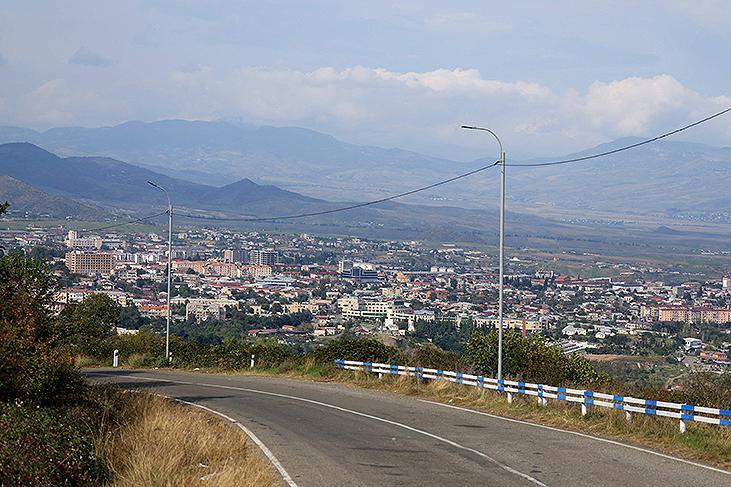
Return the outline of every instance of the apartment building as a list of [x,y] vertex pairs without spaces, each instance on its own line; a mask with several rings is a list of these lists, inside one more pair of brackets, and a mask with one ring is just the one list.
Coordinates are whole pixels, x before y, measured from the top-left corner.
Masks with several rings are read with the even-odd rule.
[[100,274],[101,275],[109,275],[113,274],[115,261],[114,254],[107,252],[94,252],[74,251],[66,254],[65,259],[66,265],[70,272],[77,274],[88,275]]
[[692,323],[726,323],[731,322],[731,309],[706,307],[698,307],[671,305],[642,305],[640,312],[641,318],[647,321],[676,321]]
[[265,266],[272,266],[278,264],[278,251],[271,249],[265,250],[252,250],[250,253],[250,263],[254,265]]
[[[540,320],[520,318],[515,318],[505,317],[503,320],[503,328],[521,332],[525,334],[530,333],[535,333],[544,330],[545,326]],[[496,317],[476,317],[474,321],[477,327],[488,328],[493,328],[497,329],[500,320]]]
[[338,299],[337,304],[341,311],[344,318],[349,319],[361,318],[370,319],[392,319],[396,314],[404,313],[407,309],[402,300],[369,300],[351,296]]

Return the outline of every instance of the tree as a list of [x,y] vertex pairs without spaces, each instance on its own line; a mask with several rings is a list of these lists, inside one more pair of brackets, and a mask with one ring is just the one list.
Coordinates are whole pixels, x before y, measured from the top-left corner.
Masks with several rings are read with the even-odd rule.
[[121,307],[120,310],[118,322],[118,326],[129,329],[137,329],[146,324],[147,320],[141,315],[136,305],[133,304],[130,306]]
[[[514,332],[503,333],[503,372],[504,376],[551,385],[577,384],[585,387],[604,384],[608,380],[607,376],[596,372],[586,359],[577,355],[566,356],[558,347],[550,346],[542,337],[535,335],[524,337]],[[475,332],[465,346],[463,359],[466,364],[473,366],[478,373],[494,376],[497,370],[498,333],[493,331],[486,335]]]
[[55,295],[59,288],[58,280],[51,274],[47,263],[28,258],[21,252],[12,252],[0,258],[0,400],[24,400],[40,402],[51,402],[62,399],[66,394],[77,391],[82,379],[75,373],[69,351],[65,344],[67,329],[60,326],[51,311]]
[[120,317],[120,306],[107,295],[102,293],[95,293],[74,307],[71,317],[76,332],[82,337],[88,339],[102,338],[112,335],[114,332]]

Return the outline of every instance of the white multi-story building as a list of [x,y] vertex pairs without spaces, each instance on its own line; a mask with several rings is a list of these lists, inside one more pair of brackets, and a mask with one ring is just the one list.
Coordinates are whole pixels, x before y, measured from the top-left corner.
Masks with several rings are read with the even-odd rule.
[[263,265],[270,266],[278,264],[278,251],[271,249],[265,250],[252,250],[250,254],[250,263],[254,265]]
[[79,250],[97,250],[101,249],[103,242],[100,237],[93,237],[79,238],[78,233],[73,230],[69,230],[65,243],[68,248]]
[[[505,317],[503,320],[503,328],[521,332],[530,333],[540,332],[545,329],[545,324],[539,320],[522,318],[513,318]],[[485,317],[479,316],[474,319],[476,326],[486,328],[497,328],[500,320],[495,316]]]
[[246,251],[242,249],[229,249],[224,251],[224,262],[229,263],[243,263],[247,261],[248,256]]
[[407,309],[402,300],[368,300],[349,296],[338,299],[337,304],[340,307],[343,317],[347,319],[361,318],[370,319],[391,319],[397,314],[405,312]]

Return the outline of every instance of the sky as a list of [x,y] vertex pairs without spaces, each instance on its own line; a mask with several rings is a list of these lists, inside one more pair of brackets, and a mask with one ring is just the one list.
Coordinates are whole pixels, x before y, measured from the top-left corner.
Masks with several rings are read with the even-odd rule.
[[[560,155],[626,136],[652,136],[731,106],[731,28],[731,11],[726,0],[604,1],[546,1],[318,0],[224,1],[166,0],[84,1],[0,0],[0,124],[45,129],[56,126],[107,126],[130,120],[154,121],[163,119],[232,120],[261,125],[299,126],[325,132],[349,142],[407,149],[453,159],[471,159],[497,151],[483,135],[458,129],[462,123],[485,125],[500,134],[509,156]],[[731,115],[683,135],[682,139],[731,146]]]

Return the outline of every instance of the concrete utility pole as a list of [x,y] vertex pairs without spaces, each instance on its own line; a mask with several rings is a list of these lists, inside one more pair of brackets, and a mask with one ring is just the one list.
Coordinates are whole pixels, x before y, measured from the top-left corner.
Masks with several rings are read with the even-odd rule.
[[170,362],[171,358],[170,349],[170,333],[171,311],[171,285],[172,263],[172,234],[173,210],[168,192],[162,187],[151,181],[146,181],[152,186],[164,192],[168,202],[168,248],[167,271],[167,293],[166,326],[166,337],[165,354],[166,362]]
[[506,190],[505,186],[505,154],[502,143],[498,136],[492,130],[483,127],[462,125],[461,128],[465,129],[485,131],[492,135],[499,144],[500,186],[499,242],[499,313],[498,336],[498,362],[497,379],[502,381],[503,347],[503,325],[504,319],[503,315],[504,301],[504,246],[505,224],[505,194]]

